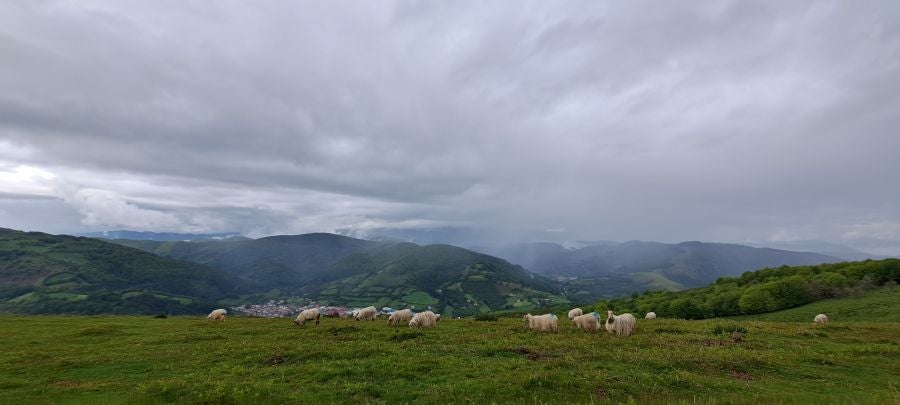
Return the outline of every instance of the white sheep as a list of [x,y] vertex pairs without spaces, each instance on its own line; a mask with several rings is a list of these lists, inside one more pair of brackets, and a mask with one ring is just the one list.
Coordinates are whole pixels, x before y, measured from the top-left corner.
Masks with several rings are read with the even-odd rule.
[[527,323],[527,327],[532,330],[544,332],[558,332],[558,319],[556,315],[552,314],[547,314],[538,316],[534,316],[530,314],[526,314],[523,318]]
[[357,321],[362,320],[372,320],[374,321],[377,316],[377,311],[374,306],[371,306],[358,310],[354,316]]
[[414,316],[413,312],[409,309],[404,309],[397,311],[393,312],[389,317],[388,321],[388,325],[395,326],[393,325],[398,325],[404,322],[408,322]]
[[652,320],[657,318],[655,312],[648,312],[645,317],[645,319]]
[[583,315],[583,312],[581,308],[574,308],[568,312],[568,319],[573,321],[575,317]]
[[413,315],[412,319],[408,322],[410,327],[416,327],[420,328],[425,327],[432,327],[436,326],[438,316],[431,311],[425,311]]
[[577,316],[573,319],[577,328],[584,331],[594,332],[599,330],[600,319],[600,315],[595,312],[591,313]]
[[826,324],[828,321],[828,316],[823,313],[824,314],[819,314],[815,316],[814,321],[814,323],[819,324]]
[[227,313],[228,312],[224,309],[216,309],[211,312],[207,317],[208,320],[213,321],[223,321],[224,323]]
[[321,312],[316,308],[311,308],[303,311],[299,314],[293,322],[295,325],[303,327],[306,321],[311,320],[315,320],[315,325],[318,326],[320,321],[321,316]]
[[606,330],[610,333],[614,333],[618,336],[629,336],[634,333],[636,322],[634,316],[631,314],[614,315],[613,311],[608,311],[608,317],[606,321]]

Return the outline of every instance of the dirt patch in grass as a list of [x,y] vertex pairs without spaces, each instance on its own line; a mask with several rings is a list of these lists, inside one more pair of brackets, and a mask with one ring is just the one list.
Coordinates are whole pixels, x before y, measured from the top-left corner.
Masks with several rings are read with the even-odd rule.
[[273,354],[269,356],[262,360],[262,364],[268,366],[273,366],[284,363],[286,361],[286,357],[284,354],[284,348],[276,348],[273,353]]
[[746,381],[751,381],[754,379],[750,372],[734,369],[731,372],[731,377],[739,380]]
[[698,342],[698,344],[705,346],[727,346],[731,344],[732,342],[716,339],[703,339]]
[[551,358],[553,356],[530,349],[526,347],[516,347],[506,350],[508,351],[525,357],[533,361],[539,361],[539,360]]

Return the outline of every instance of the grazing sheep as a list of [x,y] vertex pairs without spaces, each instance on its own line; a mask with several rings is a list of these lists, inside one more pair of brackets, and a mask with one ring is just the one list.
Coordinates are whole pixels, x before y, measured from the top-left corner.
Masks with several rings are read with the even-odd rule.
[[828,317],[824,314],[817,314],[814,319],[814,323],[821,324],[826,324],[828,321]]
[[645,319],[652,320],[657,318],[655,312],[648,312],[645,317]]
[[296,325],[302,327],[306,321],[311,320],[315,320],[316,328],[319,324],[322,313],[316,308],[312,308],[303,311],[299,314],[293,322]]
[[608,310],[608,317],[606,321],[606,330],[610,333],[614,333],[618,336],[629,336],[634,333],[636,322],[634,316],[631,314],[614,315],[613,311]]
[[372,320],[374,321],[377,316],[377,311],[374,306],[370,306],[359,310],[354,316],[357,321],[362,320]]
[[600,315],[595,312],[591,313],[577,316],[573,319],[577,328],[584,331],[593,332],[599,330],[600,319]]
[[405,310],[396,311],[392,313],[389,317],[388,321],[388,325],[394,326],[402,323],[400,322],[408,322],[414,316],[413,312],[409,309],[403,309]]
[[436,326],[438,316],[431,311],[426,311],[415,314],[409,322],[409,327],[416,327],[420,328],[425,327],[432,327]]
[[573,320],[576,318],[575,317],[583,315],[583,312],[581,308],[574,308],[568,312],[568,318],[569,320]]
[[547,314],[538,316],[534,316],[530,314],[526,314],[523,318],[527,323],[527,327],[532,330],[544,332],[558,332],[558,319],[556,315],[552,314]]
[[224,322],[226,317],[227,311],[224,309],[216,309],[211,312],[207,317],[208,320],[213,321],[222,321]]

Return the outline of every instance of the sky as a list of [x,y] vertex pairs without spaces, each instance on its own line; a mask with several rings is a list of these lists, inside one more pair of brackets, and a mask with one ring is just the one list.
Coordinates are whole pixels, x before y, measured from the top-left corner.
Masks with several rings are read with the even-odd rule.
[[159,1],[62,1],[12,0],[0,4],[0,227],[61,233],[122,229],[175,232],[240,232],[248,236],[334,231],[365,237],[392,230],[485,229],[502,242],[539,237],[560,239],[755,242],[825,240],[880,254],[900,254],[900,1],[532,2],[451,2]]

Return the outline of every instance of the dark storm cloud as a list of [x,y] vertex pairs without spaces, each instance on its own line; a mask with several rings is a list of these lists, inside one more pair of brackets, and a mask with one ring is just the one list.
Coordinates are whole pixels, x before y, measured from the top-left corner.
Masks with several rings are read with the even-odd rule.
[[730,2],[691,5],[663,3],[454,3],[332,4],[269,2],[249,6],[239,2],[22,2],[0,4],[0,151],[0,182],[9,194],[58,198],[87,227],[141,227],[153,230],[238,231],[259,234],[290,232],[457,226],[559,230],[573,238],[757,241],[793,239],[826,239],[886,250],[900,245],[900,170],[893,151],[900,150],[900,25],[900,6],[895,2],[840,3]]

